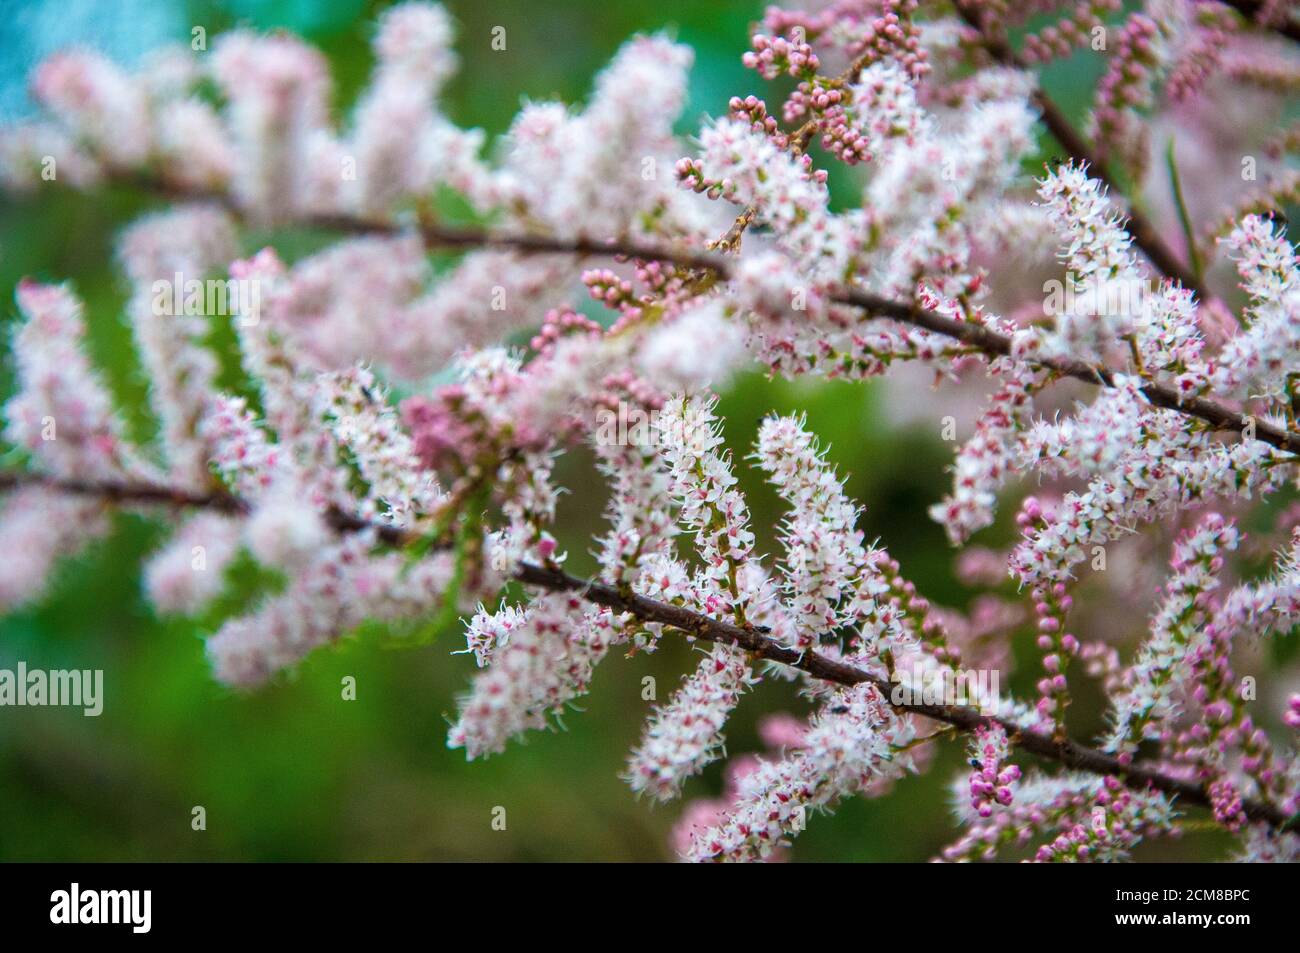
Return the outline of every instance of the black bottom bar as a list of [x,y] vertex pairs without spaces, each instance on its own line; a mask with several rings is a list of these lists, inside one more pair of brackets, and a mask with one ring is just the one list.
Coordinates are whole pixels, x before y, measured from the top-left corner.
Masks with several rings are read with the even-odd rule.
[[197,938],[373,939],[396,928],[420,932],[434,942],[448,930],[485,925],[562,936],[576,929],[589,934],[604,917],[644,922],[665,944],[695,936],[706,921],[718,927],[752,925],[773,918],[790,929],[828,931],[875,944],[884,939],[951,938],[973,941],[1030,936],[1079,938],[1124,933],[1182,938],[1191,931],[1226,939],[1262,927],[1275,931],[1290,929],[1295,913],[1293,872],[1280,867],[1188,865],[1040,867],[1029,865],[963,867],[935,865],[814,868],[781,865],[746,871],[705,871],[674,867],[608,870],[576,865],[557,871],[421,865],[51,864],[1,866],[0,915],[6,940],[31,936],[135,942]]

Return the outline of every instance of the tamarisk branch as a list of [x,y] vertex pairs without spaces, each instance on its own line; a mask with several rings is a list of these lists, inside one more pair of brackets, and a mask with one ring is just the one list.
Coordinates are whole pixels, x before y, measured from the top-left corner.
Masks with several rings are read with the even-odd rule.
[[[1243,197],[1238,187],[1296,150],[1300,131],[1262,138],[1300,84],[1297,52],[1263,32],[1287,33],[1291,12],[1252,0],[1150,2],[1121,12],[1112,0],[1033,17],[990,0],[886,0],[763,10],[740,61],[774,88],[735,96],[685,144],[680,135],[694,52],[667,34],[631,37],[579,103],[527,101],[496,143],[448,116],[442,94],[456,66],[453,19],[436,3],[412,0],[378,17],[372,81],[340,112],[325,54],[289,34],[232,29],[206,50],[178,48],[128,69],[87,48],[54,54],[35,68],[30,89],[42,112],[0,135],[0,185],[41,202],[54,189],[142,188],[167,200],[121,233],[114,254],[131,290],[125,309],[157,428],[136,428],[95,357],[87,304],[70,282],[18,281],[4,438],[31,473],[0,472],[0,534],[10,545],[0,578],[0,612],[36,604],[63,562],[114,531],[117,508],[166,516],[171,533],[141,564],[141,592],[160,617],[221,618],[202,645],[217,683],[248,690],[370,624],[420,638],[458,626],[477,665],[445,743],[475,761],[571,711],[612,648],[649,649],[668,629],[704,643],[697,665],[650,711],[621,776],[636,794],[667,802],[718,758],[731,759],[722,798],[683,811],[671,841],[687,860],[763,860],[786,848],[805,817],[926,770],[925,741],[966,731],[971,773],[951,780],[960,835],[943,859],[993,859],[1004,848],[1048,860],[1125,860],[1143,840],[1179,831],[1171,800],[1207,807],[1247,860],[1300,860],[1299,693],[1278,700],[1291,659],[1270,659],[1281,678],[1252,705],[1260,655],[1238,649],[1300,626],[1300,537],[1285,503],[1300,452],[1300,261],[1286,232],[1284,186]],[[745,459],[776,492],[783,518],[744,488],[718,402],[748,368],[792,380],[874,381],[901,364],[930,371],[952,392],[982,388],[983,406],[969,417],[895,379],[911,420],[955,444],[947,492],[919,512],[888,494],[867,496],[891,520],[931,519],[958,548],[1017,508],[1015,543],[962,549],[953,568],[972,597],[964,607],[930,605],[880,539],[866,539],[860,501],[799,409],[762,415]],[[607,491],[592,580],[564,572],[557,521],[571,472],[562,458],[593,466]],[[767,671],[763,659],[802,681],[813,710],[760,731],[761,750],[728,753],[727,720]],[[1110,36],[1117,29],[1086,126],[1076,129],[1028,69]],[[1184,265],[1177,237],[1201,234],[1183,195],[1238,209],[1216,233],[1215,261],[1235,268],[1241,306],[1208,295],[1199,258]],[[1089,748],[1067,716],[1080,667],[1103,688],[1105,725]],[[1177,208],[1157,203],[1152,128],[1198,150],[1196,163],[1165,156]],[[1164,573],[1105,571],[1109,546],[1129,548],[1169,548]],[[276,573],[236,608],[223,599],[245,557]],[[1034,663],[1034,693],[991,703],[1010,660]],[[863,168],[860,203],[831,195],[834,164]],[[1047,392],[1066,377],[1098,388],[1066,410]],[[1148,622],[1122,645],[1099,622],[1140,611]],[[1048,131],[1071,156],[1031,175]],[[873,440],[843,462],[859,474],[878,463]],[[1260,92],[1259,109],[1221,110],[1238,89]],[[1034,285],[1048,272],[1068,278],[1063,299]],[[1003,764],[1016,748],[1057,771]]]
[[[592,579],[582,579],[555,567],[522,562],[514,574],[519,583],[552,591],[573,593],[592,603],[622,613],[628,613],[645,622],[663,624],[695,638],[737,646],[756,657],[796,668],[815,678],[847,686],[871,682],[889,699],[892,686],[887,679],[825,656],[813,650],[797,651],[782,645],[751,626],[741,626]],[[890,703],[900,710],[941,721],[969,734],[996,724],[1004,728],[1014,745],[1040,758],[1094,774],[1115,776],[1134,789],[1152,788],[1200,807],[1211,807],[1210,797],[1199,784],[1160,773],[1139,763],[1125,765],[1116,757],[1070,739],[1058,740],[1041,733],[1023,731],[1013,723],[979,713],[975,708],[910,702]],[[0,471],[0,492],[34,483],[72,494],[98,497],[111,504],[208,508],[241,515],[249,511],[248,503],[225,491],[206,495],[161,486],[54,479],[27,472]],[[420,537],[337,512],[329,518],[334,530],[343,533],[375,528],[387,543],[401,546],[416,542]],[[1246,799],[1243,810],[1249,818],[1282,830],[1300,829],[1300,819],[1287,817],[1271,805]]]
[[[1052,98],[1039,85],[1032,94],[1033,101],[1038,108],[1044,125],[1071,157],[1087,165],[1091,174],[1104,183],[1117,195],[1123,195],[1113,175],[1099,156]],[[1145,214],[1130,203],[1127,226],[1135,244],[1143,251],[1158,270],[1195,293],[1202,300],[1209,298],[1206,289],[1191,271],[1183,265]],[[1010,46],[1004,38],[991,35],[986,29],[982,19],[966,0],[955,0],[955,5],[963,20],[980,35],[983,45],[996,60],[1004,65],[1026,70],[1030,67]]]
[[[513,234],[472,227],[458,227],[424,221],[408,226],[392,222],[336,215],[305,217],[303,226],[352,234],[398,235],[413,226],[429,249],[461,249],[484,248],[510,249],[527,254],[560,254],[664,262],[727,280],[733,275],[733,261],[722,254],[625,239],[568,239],[538,234]],[[958,340],[993,357],[1010,355],[1012,342],[1006,335],[978,323],[953,319],[917,304],[889,299],[854,288],[833,296],[836,301],[861,308],[871,317],[884,317]],[[1300,434],[1257,420],[1209,399],[1180,395],[1172,386],[1149,380],[1140,389],[1154,405],[1201,419],[1217,431],[1246,433],[1253,429],[1256,438],[1279,449],[1300,455]],[[1078,361],[1048,359],[1030,362],[1091,385],[1113,386],[1117,373],[1114,369]],[[232,198],[225,193],[180,191],[154,179],[131,177],[130,182],[171,198],[217,201],[238,212]],[[1173,276],[1181,282],[1185,276]]]

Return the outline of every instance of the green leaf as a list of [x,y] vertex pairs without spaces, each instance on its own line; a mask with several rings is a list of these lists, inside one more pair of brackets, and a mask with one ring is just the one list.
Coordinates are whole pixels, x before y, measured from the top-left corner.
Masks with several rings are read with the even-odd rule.
[[1170,182],[1181,225],[1183,229],[1189,252],[1190,265],[1194,276],[1199,284],[1203,279],[1203,268],[1198,249],[1196,238],[1185,202],[1175,156],[1175,140],[1171,137],[1166,148],[1166,162],[1170,178]]

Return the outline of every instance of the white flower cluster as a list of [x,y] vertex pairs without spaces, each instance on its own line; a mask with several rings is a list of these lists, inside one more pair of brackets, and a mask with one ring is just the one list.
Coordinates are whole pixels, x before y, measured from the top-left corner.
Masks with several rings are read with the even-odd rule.
[[[1123,211],[1103,151],[1141,183],[1136,110],[1158,108],[1158,76],[1188,96],[1226,66],[1208,51],[1237,42],[1182,0],[1161,0],[1130,16],[1093,111],[1099,152],[1056,163],[1036,188],[1023,169],[1038,162],[1037,117],[1063,122],[1023,62],[948,14],[922,24],[915,0],[767,11],[747,61],[762,76],[796,80],[778,109],[751,94],[702,126],[693,157],[675,136],[693,54],[663,36],[634,37],[619,50],[584,104],[526,103],[497,147],[447,118],[440,97],[456,66],[451,18],[436,3],[403,3],[382,14],[374,37],[375,71],[342,125],[332,122],[326,57],[295,37],[233,30],[206,56],[165,49],[131,73],[86,50],[55,55],[36,70],[32,90],[45,115],[0,133],[0,184],[39,200],[48,189],[115,184],[177,199],[126,229],[116,255],[130,285],[127,311],[157,427],[118,414],[111,381],[95,367],[84,309],[70,286],[21,281],[12,350],[15,390],[4,406],[7,467],[0,475],[0,609],[34,604],[64,559],[109,532],[114,507],[168,518],[175,532],[146,563],[143,588],[156,611],[200,616],[214,673],[223,684],[253,688],[361,627],[465,624],[476,672],[446,742],[475,760],[563,717],[613,647],[655,652],[673,631],[704,651],[676,691],[653,711],[623,775],[635,792],[666,801],[724,754],[730,716],[760,675],[795,681],[813,712],[766,729],[767,753],[733,760],[724,796],[690,812],[679,847],[693,860],[771,860],[818,811],[851,794],[874,795],[930,761],[943,720],[974,734],[975,771],[959,779],[961,836],[942,856],[965,861],[1016,849],[1038,860],[1124,860],[1141,839],[1177,829],[1170,797],[1207,808],[1252,859],[1295,859],[1296,840],[1278,820],[1300,809],[1296,754],[1270,737],[1275,717],[1244,705],[1232,667],[1252,639],[1300,622],[1300,538],[1275,504],[1296,481],[1300,370],[1300,267],[1277,219],[1239,212],[1220,246],[1170,251],[1151,195]],[[783,376],[882,377],[903,362],[919,365],[950,392],[987,377],[988,401],[954,458],[951,490],[928,509],[956,545],[997,524],[999,500],[1025,491],[1010,549],[968,551],[969,609],[934,606],[857,524],[861,511],[803,416],[763,417],[752,458],[786,508],[766,560],[717,415],[719,391],[750,363]],[[585,445],[610,488],[592,581],[567,575],[559,456]],[[1066,761],[1074,655],[1104,677],[1111,724],[1089,762],[1103,775],[1019,771],[1020,747]],[[1038,699],[942,696],[959,678],[1010,674],[1027,620],[1042,651]],[[1181,531],[1158,606],[1142,601],[1158,585],[1147,549],[1105,548],[1164,522]],[[247,227],[278,243],[289,226],[339,234],[340,240],[286,264],[272,246],[237,260]],[[1099,616],[1151,619],[1131,656],[1084,630]],[[1257,575],[1238,527],[1259,522],[1268,549],[1291,536],[1272,572]],[[261,567],[246,605],[228,613],[227,582],[249,562]],[[1027,39],[1028,58],[1054,56],[1081,27]],[[1146,746],[1157,785],[1136,790],[1120,779]],[[1066,410],[1054,389],[1064,377],[1098,389]],[[1199,260],[1216,251],[1236,259],[1239,289]],[[825,159],[862,173],[832,199]],[[1064,300],[1045,306],[1038,278],[1065,272]],[[439,200],[450,189],[474,217],[456,224]],[[818,71],[846,54],[850,67],[837,78]],[[1295,726],[1300,700],[1289,700],[1281,723]],[[433,247],[463,254],[435,265]]]
[[814,718],[799,749],[786,758],[765,763],[742,780],[735,802],[720,825],[694,833],[688,858],[697,861],[747,861],[764,859],[791,835],[804,829],[812,811],[828,809],[839,799],[881,780],[903,776],[912,765],[905,749],[916,733],[912,723],[895,715],[874,685],[865,684],[835,692],[824,711]]
[[556,594],[541,596],[522,612],[506,608],[501,619],[489,617],[482,610],[471,625],[475,654],[488,665],[476,678],[471,693],[462,701],[460,719],[449,731],[448,746],[463,749],[471,759],[503,751],[509,739],[527,730],[544,727],[548,715],[559,715],[568,703],[588,690],[593,667],[605,656],[618,632],[611,628],[609,612],[588,609],[575,597]]

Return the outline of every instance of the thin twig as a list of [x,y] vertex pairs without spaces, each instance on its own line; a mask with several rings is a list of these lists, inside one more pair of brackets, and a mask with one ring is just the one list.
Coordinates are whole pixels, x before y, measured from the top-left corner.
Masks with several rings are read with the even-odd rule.
[[[571,592],[594,604],[630,614],[643,621],[662,624],[699,639],[734,645],[759,658],[794,667],[817,679],[847,686],[871,682],[896,710],[937,720],[968,733],[985,726],[1001,725],[1014,745],[1035,756],[1093,774],[1114,776],[1135,790],[1154,789],[1200,807],[1211,808],[1210,796],[1201,784],[1165,774],[1140,763],[1124,765],[1117,757],[1067,738],[1059,741],[1047,734],[1023,730],[1012,720],[985,715],[972,707],[929,704],[893,699],[894,684],[884,677],[809,650],[801,652],[783,645],[753,628],[718,619],[594,580],[578,578],[558,568],[521,562],[514,577],[523,584],[553,591]],[[62,479],[28,472],[0,471],[0,491],[33,484],[64,492],[96,496],[117,504],[140,504],[219,509],[226,512],[247,513],[251,508],[247,502],[225,491],[205,495],[156,485]],[[331,512],[330,523],[340,533],[376,528],[387,541],[400,546],[423,538],[416,533],[370,523],[357,516]],[[1247,817],[1281,830],[1297,829],[1300,819],[1286,816],[1273,805],[1247,798],[1242,805]]]
[[[594,257],[636,258],[670,263],[686,269],[710,273],[724,281],[732,276],[732,260],[718,253],[622,239],[560,238],[528,233],[502,233],[474,227],[455,227],[426,223],[411,225],[341,216],[316,216],[303,219],[301,224],[349,233],[399,235],[415,230],[428,248],[508,248],[527,254],[569,254]],[[885,317],[961,341],[992,357],[1011,354],[1011,338],[979,323],[957,320],[915,304],[890,299],[852,288],[833,296],[834,301],[862,308],[871,316]],[[1185,397],[1171,386],[1149,381],[1140,390],[1154,405],[1200,419],[1218,431],[1246,433],[1253,422],[1256,439],[1300,456],[1300,434],[1251,418],[1207,398]],[[1061,359],[1045,359],[1027,362],[1093,385],[1113,386],[1120,371],[1088,363]],[[182,197],[176,191],[140,178],[136,183],[175,198]],[[232,200],[223,193],[202,193],[188,197],[231,204]]]
[[[418,233],[427,248],[504,248],[527,254],[568,254],[592,257],[634,258],[668,263],[728,280],[732,274],[732,259],[713,251],[624,239],[564,238],[533,233],[505,233],[477,227],[460,227],[428,222],[407,223],[336,215],[316,215],[297,220],[300,225],[351,234],[401,234]],[[991,356],[1007,356],[1011,350],[1011,338],[976,322],[959,321],[915,304],[885,298],[856,288],[833,296],[834,301],[863,308],[869,315],[882,316],[962,341]],[[1201,419],[1218,431],[1233,431],[1245,435],[1252,423],[1256,438],[1278,448],[1300,456],[1300,434],[1248,416],[1206,398],[1184,396],[1170,386],[1150,381],[1141,387],[1142,393],[1156,406]],[[1079,361],[1045,359],[1026,362],[1090,384],[1113,386],[1119,371]],[[135,175],[117,177],[172,199],[219,202],[237,215],[241,211],[229,193],[184,191],[154,178]]]
[[[754,220],[758,210],[756,206],[750,204],[737,217],[724,235],[710,242],[707,247],[733,253],[739,251],[739,244],[744,232]],[[796,157],[802,155],[807,149],[818,127],[817,118],[810,118],[788,137],[789,151]],[[873,51],[868,51],[855,58],[850,65],[831,81],[831,85],[841,85],[852,82],[872,60],[877,54]]]
[[[1036,86],[1032,98],[1040,113],[1043,123],[1060,144],[1074,159],[1087,164],[1090,175],[1104,183],[1115,196],[1123,196],[1123,192],[1106,164],[1041,86]],[[1183,264],[1148,218],[1130,201],[1127,229],[1134,242],[1160,272],[1192,291],[1203,301],[1211,297],[1193,272]],[[988,33],[978,12],[961,0],[953,0],[959,14],[968,25],[979,34],[982,45],[993,58],[1004,65],[1029,71],[1029,64],[1001,37]]]

